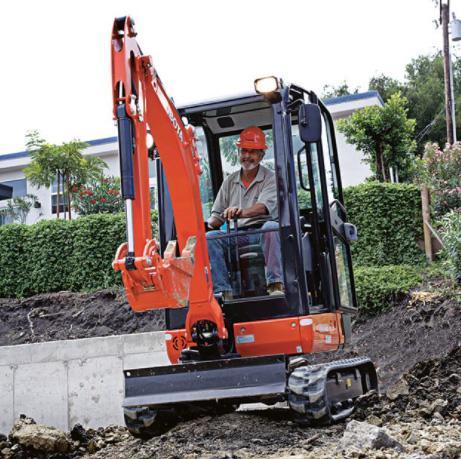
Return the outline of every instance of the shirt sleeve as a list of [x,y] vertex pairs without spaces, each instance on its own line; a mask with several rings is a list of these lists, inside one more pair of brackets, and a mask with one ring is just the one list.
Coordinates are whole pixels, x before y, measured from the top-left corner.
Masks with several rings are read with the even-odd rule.
[[264,182],[264,186],[256,202],[263,204],[267,209],[269,214],[272,218],[276,219],[278,218],[277,211],[277,196],[276,187],[275,174],[271,174]]
[[216,198],[213,204],[210,217],[209,216],[208,222],[212,222],[211,221],[213,217],[217,219],[222,223],[226,222],[222,216],[223,211],[228,207],[229,198],[228,200],[228,181],[226,178],[219,190]]

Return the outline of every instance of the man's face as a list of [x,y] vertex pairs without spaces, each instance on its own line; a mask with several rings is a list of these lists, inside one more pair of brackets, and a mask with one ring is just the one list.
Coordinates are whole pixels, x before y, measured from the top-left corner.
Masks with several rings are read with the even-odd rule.
[[239,150],[239,158],[241,166],[244,170],[248,171],[256,168],[264,157],[264,150],[260,150],[248,149],[243,148]]

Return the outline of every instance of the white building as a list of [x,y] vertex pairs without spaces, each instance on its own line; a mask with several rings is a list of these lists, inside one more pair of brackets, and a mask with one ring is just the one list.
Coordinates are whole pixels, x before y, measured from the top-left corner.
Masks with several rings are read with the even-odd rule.
[[[56,187],[50,189],[44,188],[37,189],[26,180],[23,170],[30,162],[30,157],[27,151],[20,152],[0,154],[0,183],[13,187],[13,196],[23,196],[27,194],[31,194],[37,197],[39,205],[31,209],[27,217],[27,223],[34,223],[42,219],[50,219],[56,212]],[[372,174],[368,165],[362,162],[363,154],[346,142],[344,136],[336,130],[336,134],[341,171],[342,181],[344,187],[357,184],[362,182]],[[347,117],[356,110],[373,105],[384,105],[378,92],[374,91],[362,93],[328,99],[324,101],[332,115],[334,121]],[[117,137],[110,137],[101,139],[86,141],[90,145],[84,150],[83,155],[97,156],[104,160],[109,168],[103,172],[107,176],[119,176],[118,151]],[[4,217],[0,216],[0,224],[10,223]],[[153,167],[151,169],[151,181],[154,181]],[[0,201],[0,208],[5,206],[5,201]]]

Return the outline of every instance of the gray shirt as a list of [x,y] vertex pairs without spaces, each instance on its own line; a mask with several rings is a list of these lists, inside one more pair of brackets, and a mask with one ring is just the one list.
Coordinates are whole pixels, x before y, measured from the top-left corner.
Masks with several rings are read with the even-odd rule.
[[264,204],[268,211],[268,215],[262,215],[254,217],[239,219],[238,222],[239,227],[243,227],[268,221],[278,221],[278,216],[276,186],[274,172],[264,166],[259,165],[258,173],[253,181],[247,189],[241,181],[241,171],[234,172],[224,179],[212,208],[211,215],[208,222],[214,217],[224,224],[225,221],[222,214],[226,208],[235,206],[244,209],[251,207],[257,203]]

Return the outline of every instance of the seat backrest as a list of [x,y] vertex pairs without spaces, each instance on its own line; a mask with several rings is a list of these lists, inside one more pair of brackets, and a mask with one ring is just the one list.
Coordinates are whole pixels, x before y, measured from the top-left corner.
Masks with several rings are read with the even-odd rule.
[[312,272],[313,270],[313,263],[312,246],[309,234],[305,232],[302,238],[302,246],[303,258],[304,270],[308,272]]

